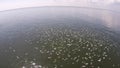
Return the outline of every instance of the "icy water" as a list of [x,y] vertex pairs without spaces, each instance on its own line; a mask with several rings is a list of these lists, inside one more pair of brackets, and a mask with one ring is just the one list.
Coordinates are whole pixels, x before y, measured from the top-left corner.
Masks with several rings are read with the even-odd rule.
[[[119,13],[116,13],[111,11],[94,9],[69,7],[45,7],[41,8],[35,8],[21,9],[8,11],[0,12],[0,68],[120,68],[120,39],[119,34],[120,36],[119,29],[119,17],[120,17]],[[110,22],[114,22],[114,24],[112,23]]]

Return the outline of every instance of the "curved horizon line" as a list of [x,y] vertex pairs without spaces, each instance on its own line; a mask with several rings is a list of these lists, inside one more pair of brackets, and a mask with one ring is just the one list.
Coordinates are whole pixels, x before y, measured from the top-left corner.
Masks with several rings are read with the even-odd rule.
[[69,8],[67,7],[72,8],[79,8],[90,9],[99,10],[103,10],[112,12],[116,13],[120,13],[119,11],[109,10],[111,9],[106,9],[102,8],[104,9],[100,8],[91,7],[87,7],[75,6],[38,6],[36,7],[27,7],[21,8],[11,9],[0,11],[1,12],[14,11],[14,10],[27,9],[38,8],[42,8],[55,7],[64,7]]

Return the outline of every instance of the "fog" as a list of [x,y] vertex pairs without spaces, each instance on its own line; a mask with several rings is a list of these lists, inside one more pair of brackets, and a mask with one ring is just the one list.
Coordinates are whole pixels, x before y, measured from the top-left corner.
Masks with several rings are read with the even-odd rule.
[[[1,12],[0,15],[0,25],[10,25],[16,21],[22,21],[22,18],[24,21],[24,18],[29,18],[26,20],[31,20],[31,18],[33,18],[37,16],[38,18],[39,16],[40,15],[41,15],[40,18],[37,19],[42,19],[46,17],[47,15],[48,19],[50,17],[51,19],[51,16],[55,16],[52,18],[62,17],[64,17],[60,15],[63,15],[69,17],[75,18],[75,17],[79,18],[79,17],[84,19],[85,20],[92,21],[94,19],[98,19],[104,21],[104,24],[103,22],[101,23],[108,27],[113,29],[118,30],[120,31],[119,29],[120,25],[119,20],[120,22],[119,18],[120,16],[119,12],[113,11],[111,10],[101,9],[87,8],[73,7],[73,9],[69,9],[70,8],[69,6],[68,9],[63,9],[62,10],[60,9],[55,10],[55,9],[53,10],[52,9],[48,10],[51,14],[50,13],[48,17],[48,13],[47,10],[42,10],[44,8],[47,8],[45,7],[39,7],[42,8],[41,10],[37,11],[38,10],[34,10],[24,11],[23,10],[16,13],[14,10],[9,12],[8,10],[6,14],[6,12]],[[32,15],[31,13],[34,12],[33,13],[37,12],[37,14]],[[85,17],[84,18],[84,15],[89,16],[89,18]],[[14,16],[19,18],[15,19],[14,19]],[[57,12],[56,13],[52,13],[55,11],[54,10]],[[81,17],[80,17],[82,13],[83,16]],[[38,13],[40,12],[38,11],[41,11],[39,15]],[[19,23],[20,22],[16,22],[14,23]],[[9,22],[9,21],[13,21],[13,22]],[[64,7],[66,8],[68,7],[66,7]],[[28,9],[30,9],[29,7]],[[19,8],[18,10],[20,10]],[[117,8],[116,10],[118,10]],[[27,12],[31,12],[29,13]],[[57,15],[55,14],[57,13]],[[100,22],[99,24],[101,24]]]

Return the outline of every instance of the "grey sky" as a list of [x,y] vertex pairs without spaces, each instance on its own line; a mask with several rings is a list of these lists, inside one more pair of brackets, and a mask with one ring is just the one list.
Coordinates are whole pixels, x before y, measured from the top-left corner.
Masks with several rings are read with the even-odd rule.
[[41,6],[88,6],[88,8],[91,4],[91,2],[94,6],[94,3],[97,7],[101,7],[101,3],[104,7],[104,5],[108,5],[115,2],[116,1],[120,2],[120,0],[0,0],[0,11],[6,10],[20,8],[30,7],[34,7],[38,6],[36,7]]

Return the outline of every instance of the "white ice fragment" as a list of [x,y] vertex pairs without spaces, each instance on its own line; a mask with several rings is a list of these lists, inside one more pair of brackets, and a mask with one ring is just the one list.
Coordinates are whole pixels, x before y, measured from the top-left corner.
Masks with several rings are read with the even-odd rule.
[[38,47],[34,47],[36,51],[37,50],[40,49]]
[[88,63],[85,63],[85,65],[88,65]]
[[25,55],[28,55],[28,53],[25,53]]
[[14,50],[13,48],[13,52],[16,52],[15,48]]
[[22,66],[22,68],[27,68],[24,66]]
[[20,59],[20,57],[18,56],[15,57],[18,59]]
[[85,68],[87,66],[83,65],[82,67]]
[[33,62],[32,64],[33,66],[37,64]]
[[54,48],[55,51],[57,48]]
[[101,44],[100,46],[102,47],[104,45]]
[[101,62],[102,59],[100,58],[99,57],[98,62]]
[[71,46],[73,44],[68,44],[66,45]]
[[48,57],[48,59],[51,59],[53,57]]

